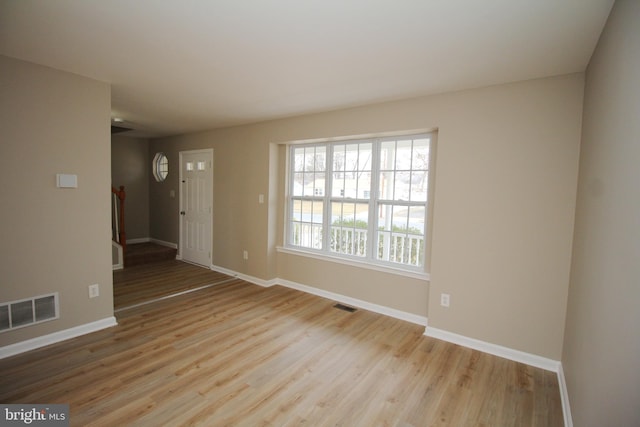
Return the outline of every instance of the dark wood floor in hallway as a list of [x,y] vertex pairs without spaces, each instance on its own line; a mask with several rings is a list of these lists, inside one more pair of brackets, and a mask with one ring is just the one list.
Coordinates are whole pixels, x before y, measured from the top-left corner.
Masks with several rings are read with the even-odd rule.
[[[243,426],[386,426],[411,427],[440,426],[563,426],[560,398],[556,374],[424,336],[423,327],[363,310],[350,313],[332,307],[336,302],[279,286],[265,288],[232,278],[214,286],[117,312],[118,326],[0,361],[0,403],[69,403],[71,408],[71,426],[158,426],[162,425]],[[187,282],[185,270],[178,267],[128,273],[150,283],[168,281]]]

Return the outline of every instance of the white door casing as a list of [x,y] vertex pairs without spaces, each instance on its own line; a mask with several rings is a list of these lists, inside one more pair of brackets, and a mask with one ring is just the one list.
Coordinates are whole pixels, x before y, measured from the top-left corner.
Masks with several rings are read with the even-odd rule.
[[209,267],[211,266],[212,230],[213,167],[213,149],[204,150],[186,151],[179,153],[180,163],[180,244],[179,249],[181,260]]

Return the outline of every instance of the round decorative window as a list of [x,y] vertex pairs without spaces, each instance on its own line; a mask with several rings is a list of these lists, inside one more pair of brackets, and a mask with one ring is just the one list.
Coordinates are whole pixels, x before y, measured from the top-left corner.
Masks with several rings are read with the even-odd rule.
[[155,156],[152,163],[153,171],[153,175],[157,182],[163,182],[166,178],[168,174],[168,160],[165,154],[161,152],[157,152]]

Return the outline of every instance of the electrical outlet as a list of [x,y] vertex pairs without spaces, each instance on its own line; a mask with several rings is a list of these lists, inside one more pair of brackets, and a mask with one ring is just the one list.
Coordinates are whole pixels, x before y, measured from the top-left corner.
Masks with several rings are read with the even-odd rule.
[[244,250],[243,253],[243,258],[244,260],[248,260],[249,259],[249,255],[247,250]]
[[90,298],[94,298],[99,297],[99,284],[88,285],[89,297]]
[[446,307],[448,308],[450,305],[450,294],[442,293],[441,296],[441,300],[440,302],[441,306]]

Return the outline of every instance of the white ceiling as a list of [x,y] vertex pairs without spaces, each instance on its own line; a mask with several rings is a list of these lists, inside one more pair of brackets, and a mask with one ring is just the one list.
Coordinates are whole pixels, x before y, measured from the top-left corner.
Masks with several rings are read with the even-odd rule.
[[585,71],[614,0],[172,0],[0,0],[0,54],[10,56],[108,82],[112,85],[112,113],[152,135],[169,135],[417,96],[575,72]]

